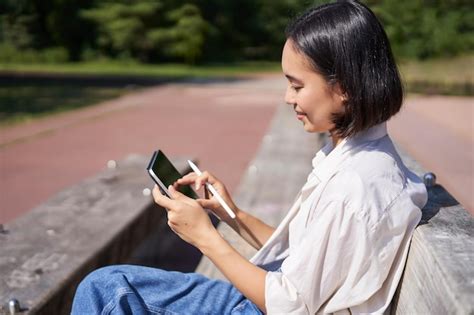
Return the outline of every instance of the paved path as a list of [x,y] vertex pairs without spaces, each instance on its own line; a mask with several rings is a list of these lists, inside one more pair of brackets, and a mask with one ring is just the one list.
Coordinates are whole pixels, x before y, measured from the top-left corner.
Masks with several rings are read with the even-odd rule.
[[474,216],[474,97],[428,96],[411,96],[407,100],[401,112],[389,122],[389,131],[396,142],[400,145],[427,170],[436,173],[439,182],[470,212]]
[[[259,79],[226,83],[202,84],[170,84],[142,90],[93,107],[71,112],[0,130],[0,223],[10,221],[62,189],[96,173],[105,167],[108,160],[119,160],[132,153],[148,155],[158,147],[171,156],[183,155],[198,158],[203,169],[210,169],[227,184],[231,191],[235,189],[247,165],[252,159],[268,126],[277,105],[283,103],[285,83],[281,76],[267,76]],[[462,203],[472,211],[473,207],[473,109],[472,98],[444,97],[413,97],[408,99],[405,108],[389,125],[390,132],[398,143],[427,169],[437,173],[440,182]]]
[[150,155],[154,149],[161,148],[170,156],[193,156],[198,159],[203,169],[211,170],[227,184],[231,191],[236,187],[247,165],[251,161],[272,118],[277,105],[282,103],[285,84],[281,77],[268,77],[264,80],[241,81],[229,83],[199,84],[169,84],[143,90],[90,108],[51,117],[26,124],[0,130],[0,223],[11,220],[45,200],[58,191],[96,173],[105,167],[108,160],[120,160],[132,153]]

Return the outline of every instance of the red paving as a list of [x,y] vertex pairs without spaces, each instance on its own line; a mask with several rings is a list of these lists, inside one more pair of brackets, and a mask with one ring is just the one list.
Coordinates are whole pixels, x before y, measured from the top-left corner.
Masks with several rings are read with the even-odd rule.
[[[285,83],[281,76],[269,76],[256,80],[217,84],[170,84],[135,92],[114,100],[92,107],[0,130],[0,223],[8,222],[42,202],[55,193],[88,177],[92,176],[104,168],[108,159],[120,160],[130,154],[150,155],[153,150],[160,148],[171,156],[192,156],[198,159],[202,168],[212,171],[226,183],[232,192],[238,184],[241,176],[254,155],[278,105],[283,103]],[[389,123],[389,129],[394,139],[426,169],[436,173],[439,181],[468,209],[473,210],[473,98],[447,97],[409,97],[403,111]]]
[[437,182],[444,186],[470,213],[474,215],[474,98],[470,97],[436,96],[412,96],[407,99],[401,112],[389,122],[389,131],[396,142],[400,145],[428,171],[434,172],[437,176]]
[[192,156],[198,159],[202,168],[210,170],[224,181],[231,191],[236,188],[241,176],[258,149],[261,140],[272,118],[277,105],[283,103],[284,83],[280,78],[274,79],[270,77],[264,80],[248,81],[220,84],[170,84],[147,89],[90,108],[55,116],[25,124],[0,130],[0,206],[0,223],[9,221],[27,211],[59,191],[97,173],[105,167],[108,160],[120,160],[131,154],[150,155],[154,149],[160,148],[170,156]]

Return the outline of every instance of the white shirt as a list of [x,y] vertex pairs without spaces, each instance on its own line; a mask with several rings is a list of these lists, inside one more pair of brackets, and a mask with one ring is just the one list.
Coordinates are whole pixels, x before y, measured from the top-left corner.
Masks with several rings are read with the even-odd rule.
[[348,314],[363,313],[367,314],[382,313],[388,308],[401,276],[405,263],[412,234],[421,217],[421,208],[426,204],[427,196],[426,188],[418,177],[404,166],[386,131],[386,122],[342,141],[334,149],[331,142],[319,151],[313,160],[313,169],[291,209],[269,239],[250,261],[260,265],[283,259],[280,271],[267,273],[265,287],[265,301],[268,314],[306,314],[327,313]]

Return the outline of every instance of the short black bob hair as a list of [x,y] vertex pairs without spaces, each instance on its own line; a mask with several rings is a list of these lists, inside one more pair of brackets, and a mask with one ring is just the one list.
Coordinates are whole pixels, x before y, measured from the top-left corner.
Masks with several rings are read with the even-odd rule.
[[294,48],[308,59],[316,72],[322,75],[330,85],[338,83],[346,98],[343,113],[333,114],[333,121],[335,125],[335,133],[342,137],[349,137],[380,123],[386,121],[400,110],[403,99],[403,89],[398,70],[394,60],[388,39],[382,26],[371,10],[364,5],[356,1],[337,1],[309,9],[290,23],[286,30],[287,39],[292,41]]

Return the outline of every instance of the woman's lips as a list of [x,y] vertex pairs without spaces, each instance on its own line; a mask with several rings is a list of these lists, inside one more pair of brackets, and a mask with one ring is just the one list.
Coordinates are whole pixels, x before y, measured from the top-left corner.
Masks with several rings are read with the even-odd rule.
[[306,115],[305,113],[300,111],[296,110],[297,106],[298,105],[294,104],[294,110],[296,114],[298,120],[302,120]]
[[302,120],[306,115],[305,113],[296,111],[296,115],[298,120]]

